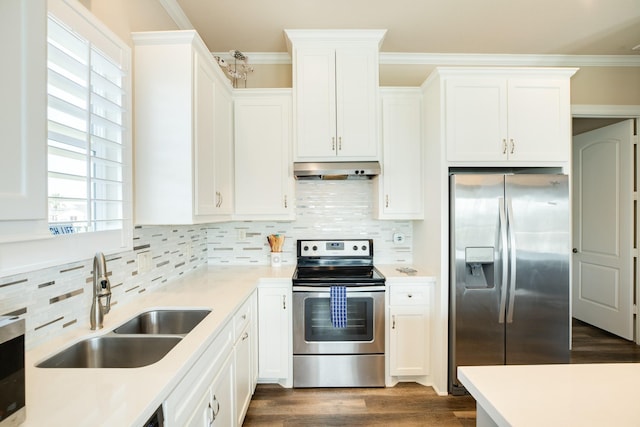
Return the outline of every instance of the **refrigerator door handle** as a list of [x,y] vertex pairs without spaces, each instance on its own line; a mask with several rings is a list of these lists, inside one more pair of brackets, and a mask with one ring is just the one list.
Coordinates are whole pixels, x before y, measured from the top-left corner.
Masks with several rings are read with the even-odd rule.
[[515,302],[516,278],[516,246],[515,237],[513,231],[514,220],[512,203],[511,198],[507,198],[507,208],[508,230],[510,253],[509,261],[510,267],[510,278],[509,301],[507,315],[507,323],[513,323],[514,304]]
[[507,222],[505,206],[505,200],[501,197],[499,200],[499,226],[502,249],[502,274],[500,302],[498,323],[502,324],[505,320],[505,309],[507,292],[508,268],[507,269],[508,251]]

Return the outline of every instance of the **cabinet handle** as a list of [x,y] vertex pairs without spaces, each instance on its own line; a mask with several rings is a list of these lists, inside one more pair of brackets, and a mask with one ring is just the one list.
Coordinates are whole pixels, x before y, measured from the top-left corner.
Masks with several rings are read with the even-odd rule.
[[385,197],[385,207],[387,207],[388,209],[389,205],[389,196],[388,193]]
[[286,310],[286,295],[283,295],[282,304],[283,302],[283,310]]
[[247,339],[248,339],[249,335],[248,332],[244,332],[246,333],[243,335],[241,340],[244,341]]
[[332,137],[332,151],[335,151],[335,137]]
[[506,139],[504,139],[502,140],[503,146],[503,154],[507,154],[507,151],[508,147]]
[[408,298],[412,298],[413,295],[412,294],[408,294],[407,296]]
[[342,139],[340,136],[338,139],[338,150],[341,151],[342,147]]
[[216,404],[216,409],[212,411],[213,413],[213,420],[215,421],[220,411],[220,404],[215,394],[214,393],[213,400]]
[[284,208],[288,208],[288,204],[287,195],[285,195],[284,198]]
[[396,322],[395,315],[392,315],[392,328],[390,329],[395,329]]
[[515,143],[513,139],[510,139],[510,145],[511,149],[510,150],[510,154],[514,154],[515,147]]
[[247,318],[247,315],[245,314],[244,314],[240,317],[244,320],[248,319]]
[[215,421],[215,416],[211,402],[209,402],[208,407],[208,422],[209,426],[212,426],[214,421]]

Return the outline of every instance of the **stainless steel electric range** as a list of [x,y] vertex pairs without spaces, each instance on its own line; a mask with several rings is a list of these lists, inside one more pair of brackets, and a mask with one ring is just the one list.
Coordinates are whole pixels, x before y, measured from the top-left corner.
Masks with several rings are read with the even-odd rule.
[[373,241],[369,239],[348,239],[344,240],[298,240],[297,245],[297,266],[293,279],[293,387],[381,387],[385,385],[384,367],[385,349],[384,334],[385,312],[384,300],[385,278],[373,265]]

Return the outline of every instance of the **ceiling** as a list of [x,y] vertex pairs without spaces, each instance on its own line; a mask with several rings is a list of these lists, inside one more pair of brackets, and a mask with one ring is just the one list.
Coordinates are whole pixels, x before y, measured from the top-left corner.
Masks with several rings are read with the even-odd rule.
[[212,52],[221,52],[236,49],[246,52],[287,52],[283,29],[388,29],[381,52],[416,53],[575,55],[640,55],[640,50],[631,50],[640,44],[640,0],[380,0],[174,0],[203,39]]

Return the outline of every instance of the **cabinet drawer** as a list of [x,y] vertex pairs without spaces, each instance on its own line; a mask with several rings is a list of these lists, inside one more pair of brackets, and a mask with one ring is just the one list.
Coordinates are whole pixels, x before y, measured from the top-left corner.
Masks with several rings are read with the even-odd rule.
[[252,299],[250,298],[245,301],[245,302],[238,310],[234,316],[234,341],[241,337],[242,332],[249,323],[251,318],[251,303]]
[[413,285],[394,285],[390,287],[390,305],[394,306],[399,305],[428,305],[430,301],[430,287],[426,285],[421,286]]

